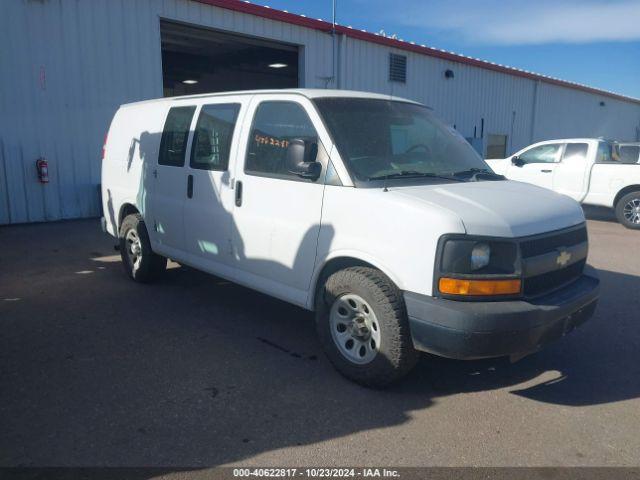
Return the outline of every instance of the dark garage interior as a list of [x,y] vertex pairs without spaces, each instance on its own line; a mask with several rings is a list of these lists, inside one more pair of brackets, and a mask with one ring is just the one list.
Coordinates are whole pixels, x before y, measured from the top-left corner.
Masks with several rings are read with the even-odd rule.
[[298,46],[291,45],[238,35],[161,20],[161,36],[163,83],[163,95],[168,96],[238,90],[293,88],[298,87]]

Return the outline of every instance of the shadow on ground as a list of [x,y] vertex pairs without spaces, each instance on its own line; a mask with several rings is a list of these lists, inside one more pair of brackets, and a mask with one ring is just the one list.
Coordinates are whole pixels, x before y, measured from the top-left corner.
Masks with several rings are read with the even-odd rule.
[[[595,318],[567,338],[513,365],[503,359],[469,362],[452,361],[424,355],[414,372],[403,382],[385,391],[366,390],[343,379],[326,361],[315,338],[312,314],[296,307],[187,268],[172,268],[158,285],[144,286],[128,281],[108,241],[93,230],[94,221],[0,230],[1,273],[0,314],[4,324],[0,337],[0,466],[108,465],[209,466],[246,459],[266,451],[317,442],[408,422],[412,411],[426,409],[450,395],[506,388],[513,394],[536,401],[566,406],[594,405],[636,398],[640,395],[637,312],[640,306],[639,277],[602,270],[602,299]],[[558,372],[554,381],[522,386],[549,370]],[[45,243],[38,230],[46,228],[48,236]]]
[[587,205],[583,205],[583,210],[587,219],[590,220],[604,221],[609,222],[618,223],[615,214],[614,210],[610,208],[602,207]]

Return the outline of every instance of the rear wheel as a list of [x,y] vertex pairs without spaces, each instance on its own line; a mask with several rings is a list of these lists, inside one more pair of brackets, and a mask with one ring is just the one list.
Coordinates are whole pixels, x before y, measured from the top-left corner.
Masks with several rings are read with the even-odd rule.
[[418,353],[414,350],[402,294],[393,283],[380,271],[366,267],[351,267],[332,274],[327,280],[319,295],[316,311],[316,319],[318,334],[326,354],[338,371],[351,380],[366,386],[383,387],[398,380],[408,373],[417,361]]
[[623,196],[617,203],[615,209],[616,216],[619,222],[626,227],[632,229],[640,229],[640,191],[634,191],[636,192],[631,192]]
[[145,283],[151,282],[157,279],[166,268],[167,259],[166,258],[156,254],[152,251],[147,231],[144,220],[140,214],[130,214],[123,220],[119,230],[119,235],[120,251],[123,265],[126,272],[132,279],[138,282]]

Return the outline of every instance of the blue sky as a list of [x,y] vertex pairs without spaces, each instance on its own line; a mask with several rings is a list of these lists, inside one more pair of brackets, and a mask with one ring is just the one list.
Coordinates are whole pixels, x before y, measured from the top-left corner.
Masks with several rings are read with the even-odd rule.
[[[387,35],[396,34],[402,39],[544,74],[640,98],[640,0],[502,0],[337,0],[337,22],[374,32],[384,31]],[[332,0],[265,0],[255,3],[330,21]]]

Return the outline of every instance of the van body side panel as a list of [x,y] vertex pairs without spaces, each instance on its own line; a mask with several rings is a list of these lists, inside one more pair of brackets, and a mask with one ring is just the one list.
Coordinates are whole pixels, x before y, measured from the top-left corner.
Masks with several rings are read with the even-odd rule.
[[[252,135],[254,115],[263,102],[278,102],[297,105],[306,116],[322,144],[326,143],[327,135],[323,132],[316,112],[307,99],[294,95],[265,95],[255,95],[244,119],[239,149],[233,171],[234,187],[236,195],[241,184],[241,201],[234,202],[231,237],[236,274],[239,282],[295,304],[305,306],[314,268],[323,197],[325,187],[322,176],[315,182],[302,181],[298,178],[276,177],[256,172],[245,172],[248,142],[261,142],[268,137],[268,141],[277,143],[281,139],[262,133]],[[292,119],[282,117],[279,121],[285,131]],[[258,126],[256,132],[262,132]]]
[[323,265],[332,258],[347,256],[357,258],[375,266],[385,273],[401,289],[431,296],[434,267],[434,255],[439,237],[445,233],[465,233],[465,228],[460,219],[445,208],[426,208],[423,202],[377,189],[331,186],[327,185],[325,191],[314,284]]
[[161,136],[160,150],[153,164],[152,176],[149,180],[153,183],[151,204],[153,225],[148,228],[155,230],[155,237],[158,244],[173,248],[181,251],[185,251],[185,231],[184,212],[185,202],[187,198],[187,174],[185,166],[187,157],[192,139],[195,120],[196,101],[187,104],[172,102],[166,115]]
[[[200,257],[209,264],[207,268],[215,268],[216,264],[232,265],[231,238],[234,196],[232,181],[232,162],[240,148],[239,138],[243,120],[250,96],[225,96],[205,100],[196,114],[196,123],[194,136],[191,142],[191,150],[187,153],[186,172],[191,178],[191,191],[184,203],[185,247],[186,253]],[[235,122],[230,126],[223,126],[214,122],[220,122],[220,114],[231,116],[235,115]],[[198,163],[202,157],[215,162],[210,165],[203,165]],[[232,129],[230,135],[226,129]]]
[[[167,107],[163,101],[122,107],[116,113],[109,130],[102,168],[102,198],[107,230],[110,234],[116,236],[119,225],[119,215],[124,204],[132,204],[148,222],[152,209],[150,201],[153,191],[153,170],[157,158],[164,117]],[[153,232],[149,228],[149,232],[153,244]]]

